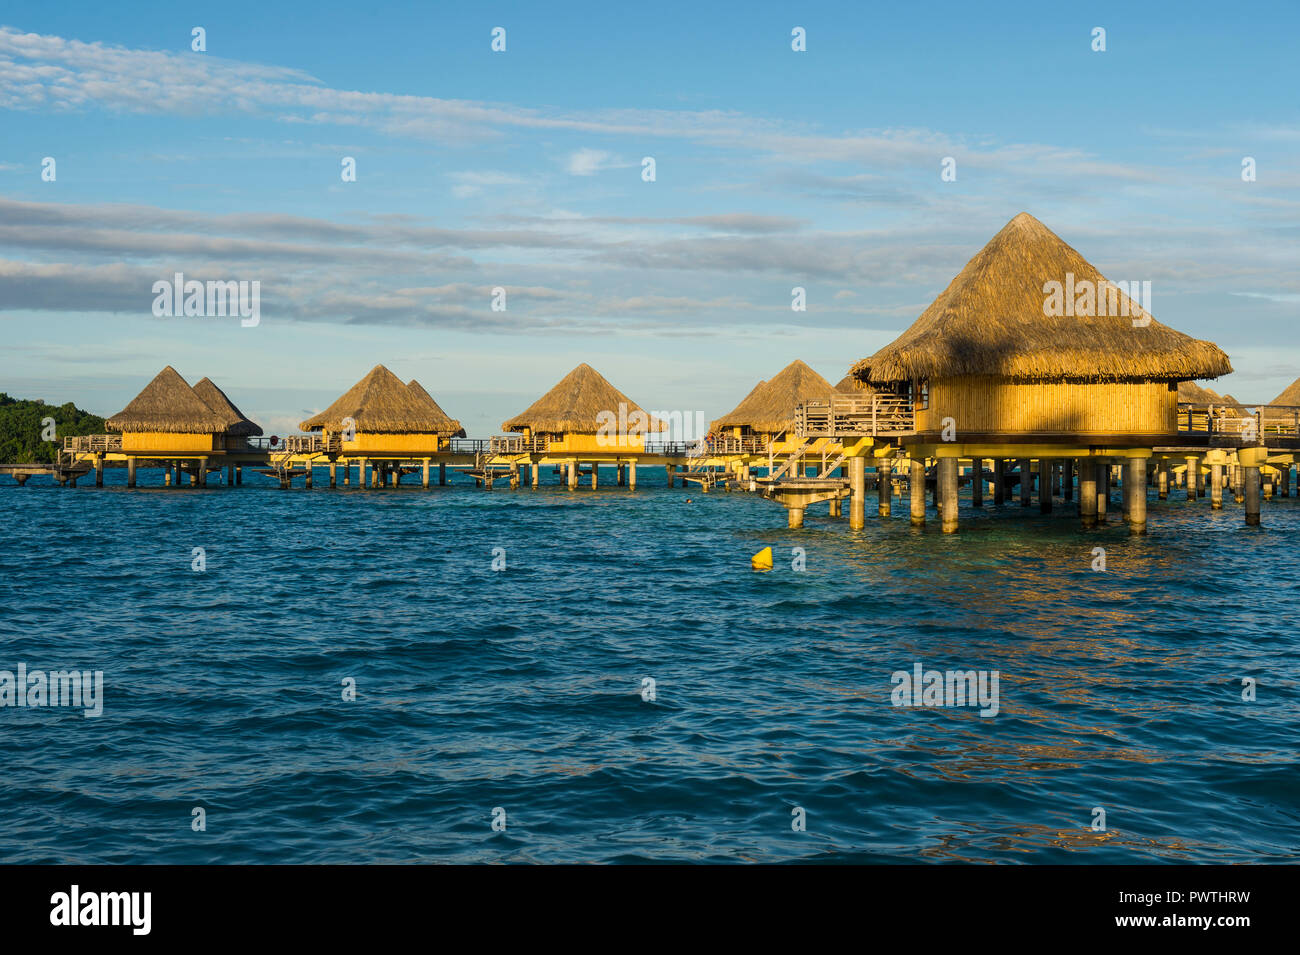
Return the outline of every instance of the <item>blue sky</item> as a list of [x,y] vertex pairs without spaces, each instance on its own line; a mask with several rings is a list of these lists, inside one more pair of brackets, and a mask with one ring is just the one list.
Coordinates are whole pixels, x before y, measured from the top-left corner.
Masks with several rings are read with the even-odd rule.
[[[285,432],[380,362],[421,382],[475,434],[489,434],[579,362],[588,361],[644,406],[719,414],[797,356],[834,381],[912,322],[978,248],[1020,210],[1032,212],[1113,279],[1150,279],[1157,319],[1226,348],[1237,372],[1213,386],[1245,400],[1268,400],[1300,374],[1300,117],[1295,4],[995,5],[746,4],[713,11],[699,4],[226,4],[12,7],[0,17],[0,315],[6,327],[0,390],[114,413],[167,362],[193,382],[208,374],[269,431]],[[262,323],[153,317],[151,282],[173,275],[262,282]],[[808,289],[808,312],[790,312],[790,289]],[[340,181],[341,157],[357,158],[357,182]],[[490,311],[492,287],[507,288],[507,311]],[[807,30],[807,52],[789,49],[793,26]],[[192,27],[206,29],[207,52],[190,50]],[[1257,160],[1257,182],[1241,181],[1242,157]],[[489,49],[494,26],[506,28],[506,53]],[[957,182],[940,181],[941,160],[956,159]],[[655,157],[657,181],[641,181],[642,157]],[[43,157],[56,158],[57,180],[41,181]],[[1090,49],[1095,26],[1106,28],[1106,53]]]

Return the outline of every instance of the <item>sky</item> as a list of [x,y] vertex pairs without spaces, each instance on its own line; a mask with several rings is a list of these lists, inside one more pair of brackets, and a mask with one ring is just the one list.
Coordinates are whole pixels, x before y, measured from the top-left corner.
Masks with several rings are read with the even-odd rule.
[[[1300,374],[1300,5],[1199,3],[653,4],[246,3],[246,2],[0,5],[0,391],[111,415],[168,363],[193,383],[208,375],[269,434],[291,432],[379,363],[422,384],[474,436],[490,435],[583,360],[646,408],[715,418],[796,357],[832,381],[907,328],[979,248],[1021,210],[1035,215],[1111,279],[1151,281],[1151,312],[1161,322],[1225,348],[1236,371],[1211,386],[1247,402],[1267,402]],[[236,317],[155,316],[153,285],[179,272],[189,279],[260,282],[260,324],[245,328]],[[791,311],[792,288],[806,289],[807,311]],[[356,181],[343,181],[343,158],[355,159]],[[804,29],[806,50],[791,49],[794,28]],[[505,289],[505,310],[492,310],[494,288]],[[492,50],[494,28],[504,28],[505,50]],[[1254,159],[1255,181],[1242,180],[1245,157]]]

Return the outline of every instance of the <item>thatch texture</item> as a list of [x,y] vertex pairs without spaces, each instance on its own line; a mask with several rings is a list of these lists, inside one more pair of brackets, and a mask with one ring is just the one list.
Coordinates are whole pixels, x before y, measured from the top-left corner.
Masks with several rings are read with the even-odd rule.
[[666,430],[666,424],[646,412],[584,362],[576,367],[549,391],[525,410],[502,423],[502,430],[509,432],[519,432],[526,428],[537,434],[597,434],[601,429],[600,415],[603,411],[620,416],[620,404],[624,404],[629,420],[638,411],[645,415],[646,427],[638,427],[642,420],[628,421],[627,434]]
[[1300,406],[1300,378],[1298,378],[1285,389],[1268,404],[1272,405],[1293,406]]
[[240,411],[220,388],[206,376],[193,386],[194,392],[219,416],[226,422],[225,433],[235,436],[259,436],[263,434],[263,430]]
[[713,422],[712,430],[716,431],[738,427],[747,428],[756,433],[775,434],[793,428],[796,408],[807,400],[829,398],[836,390],[827,380],[801,360],[796,359],[769,381],[761,382],[732,411]]
[[438,409],[435,415],[430,398],[427,403],[383,365],[376,365],[369,373],[324,411],[302,422],[299,427],[304,431],[323,430],[340,433],[345,430],[343,419],[352,418],[357,432],[376,433],[412,433],[421,434],[446,432],[450,419]]
[[227,421],[206,403],[169,364],[123,409],[105,421],[106,430],[139,433],[143,432],[216,434],[225,432]]
[[436,433],[459,437],[466,437],[466,432],[458,420],[450,418],[417,380],[413,379],[406,386],[417,399],[428,406],[431,419],[439,423]]
[[[1227,355],[1211,342],[1194,339],[1152,320],[1147,326],[1134,327],[1132,315],[1045,316],[1046,283],[1065,282],[1071,273],[1077,288],[1084,279],[1102,290],[1108,281],[1076,251],[1028,213],[1017,215],[963,268],[946,289],[898,339],[853,366],[850,373],[864,382],[887,383],[967,376],[988,376],[1014,381],[1168,381],[1214,378],[1232,371]],[[1145,316],[1134,302],[1130,313]],[[1129,301],[1120,293],[1119,304]]]
[[851,374],[848,374],[834,386],[834,390],[841,393],[854,394],[861,390],[861,382]]

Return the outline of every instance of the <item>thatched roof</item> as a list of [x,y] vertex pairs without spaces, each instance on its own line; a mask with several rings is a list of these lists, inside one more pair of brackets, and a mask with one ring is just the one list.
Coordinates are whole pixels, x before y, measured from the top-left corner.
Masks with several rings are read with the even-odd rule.
[[602,426],[598,418],[601,412],[609,412],[616,416],[620,415],[620,403],[625,405],[628,419],[638,410],[647,416],[648,427],[634,427],[640,422],[628,422],[627,433],[666,430],[666,423],[652,417],[586,363],[581,363],[549,391],[525,410],[502,423],[502,430],[509,432],[518,432],[526,428],[535,433],[552,434],[574,433],[581,434],[597,434]]
[[796,407],[807,400],[830,397],[836,390],[828,381],[801,360],[796,359],[769,381],[761,382],[732,411],[713,422],[712,431],[737,427],[749,427],[753,432],[778,433],[793,427]]
[[[1232,371],[1227,355],[1211,342],[1194,339],[1153,320],[1146,326],[1134,327],[1132,315],[1044,316],[1047,282],[1065,283],[1072,272],[1076,289],[1084,279],[1099,289],[1109,287],[1106,279],[1076,251],[1029,214],[1020,213],[965,265],[947,288],[898,339],[853,366],[850,372],[861,381],[884,383],[962,376],[988,376],[1021,381],[1056,380],[1093,381],[1170,381],[1214,378]],[[1142,316],[1135,302],[1129,308]]]
[[837,392],[852,394],[860,390],[860,382],[851,374],[844,376],[833,388]]
[[1298,378],[1285,389],[1268,404],[1272,405],[1295,406],[1300,406],[1300,378]]
[[432,402],[425,393],[423,400],[382,364],[376,366],[363,378],[324,411],[302,422],[299,427],[304,431],[327,429],[335,433],[344,431],[343,418],[352,418],[357,431],[376,433],[433,433],[446,432],[451,421]]
[[193,390],[212,410],[226,421],[225,433],[237,436],[259,436],[263,434],[263,430],[243,414],[228,397],[210,378],[205,377],[193,386]]
[[407,387],[417,399],[429,406],[430,412],[434,419],[443,422],[436,432],[458,437],[466,437],[466,432],[458,420],[451,419],[417,380],[413,379],[407,383]]
[[125,408],[105,421],[106,430],[125,432],[206,433],[216,434],[226,431],[227,420],[213,410],[170,365],[164,368]]

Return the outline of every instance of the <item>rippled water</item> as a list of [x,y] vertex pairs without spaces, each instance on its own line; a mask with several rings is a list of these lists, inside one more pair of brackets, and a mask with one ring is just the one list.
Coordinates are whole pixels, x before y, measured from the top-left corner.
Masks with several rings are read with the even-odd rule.
[[[1265,501],[1262,529],[1245,529],[1239,507],[1151,501],[1149,535],[1133,539],[1121,525],[1085,533],[1065,506],[1047,518],[1014,505],[972,512],[963,499],[960,535],[910,529],[905,501],[858,533],[818,508],[801,531],[787,531],[781,507],[746,494],[668,490],[659,469],[642,469],[640,489],[478,491],[462,477],[443,489],[281,491],[253,476],[243,488],[161,489],[161,472],[141,471],[142,488],[58,489],[35,477],[23,489],[0,477],[5,530],[0,555],[0,669],[103,669],[104,715],[54,708],[1,708],[6,784],[0,797],[0,859],[7,862],[814,861],[1214,862],[1294,859],[1300,842],[1297,678],[1300,500]],[[920,662],[927,668],[1000,671],[1000,713],[988,720],[972,709],[892,707],[890,675]],[[777,569],[754,573],[748,556],[771,544]],[[790,570],[790,547],[806,548],[807,570]],[[1258,679],[1258,701],[1242,701],[1242,677]],[[1090,831],[1093,806],[1106,809],[1106,832]],[[1107,572],[1091,571],[1094,546],[1106,548]],[[193,807],[207,809],[207,831],[191,830]],[[792,807],[807,811],[807,832],[792,831]],[[206,572],[191,570],[193,547],[206,549]],[[505,547],[506,570],[492,571],[493,547]],[[491,829],[494,807],[506,810],[506,832]],[[358,699],[342,700],[343,679],[356,679]],[[642,701],[643,678],[655,680],[656,702]]]

